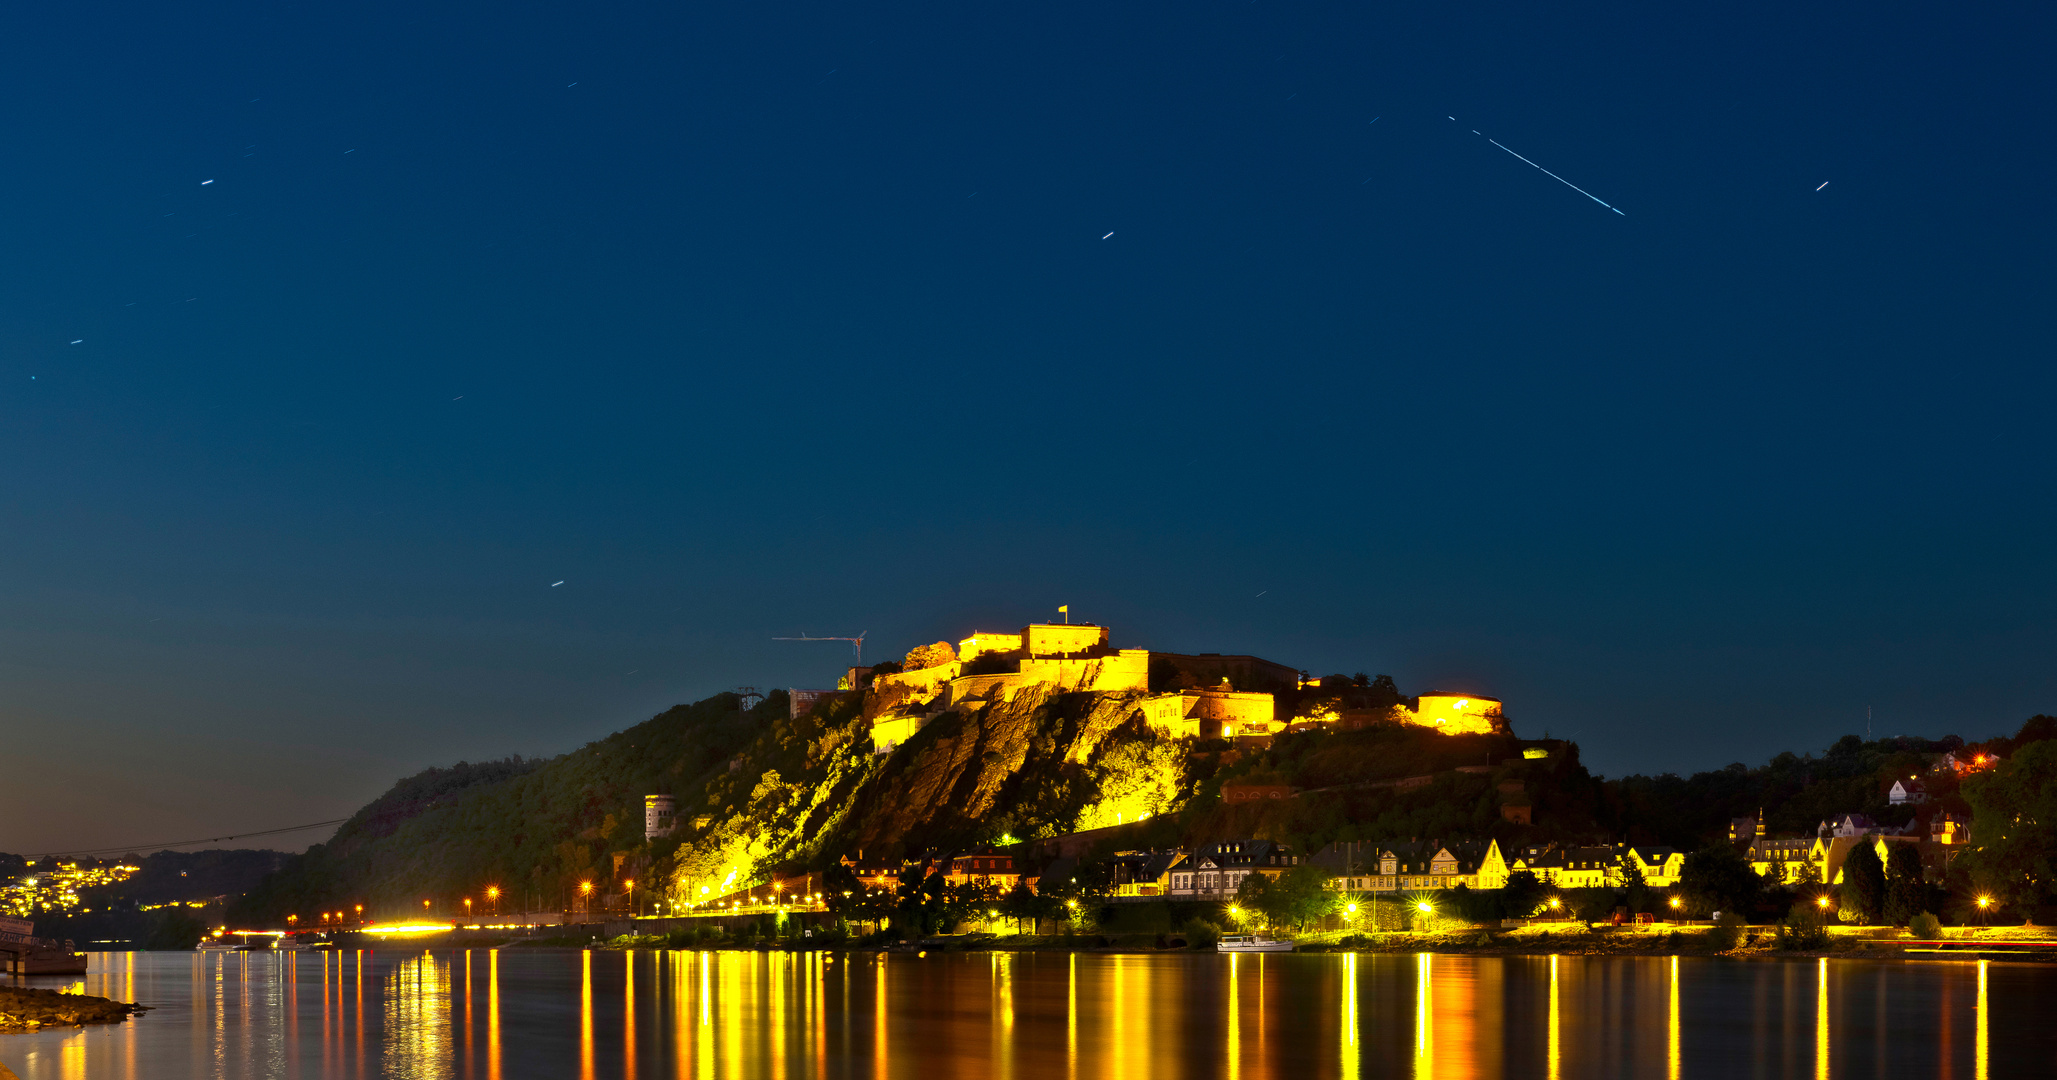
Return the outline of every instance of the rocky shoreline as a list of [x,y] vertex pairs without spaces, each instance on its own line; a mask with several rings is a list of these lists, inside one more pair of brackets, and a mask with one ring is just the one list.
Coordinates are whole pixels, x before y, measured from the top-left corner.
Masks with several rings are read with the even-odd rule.
[[32,988],[0,987],[0,1033],[30,1032],[55,1027],[72,1027],[104,1023],[121,1023],[131,1016],[147,1010],[147,1006],[119,1002],[100,997]]

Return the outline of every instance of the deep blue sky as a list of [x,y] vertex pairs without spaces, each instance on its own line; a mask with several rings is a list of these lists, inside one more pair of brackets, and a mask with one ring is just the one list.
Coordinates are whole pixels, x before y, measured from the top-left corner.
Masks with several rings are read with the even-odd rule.
[[[774,634],[871,634],[870,656],[1073,611],[1134,647],[1255,653],[1317,671],[1392,673],[1406,691],[1454,687],[1503,696],[1521,733],[1574,735],[1599,771],[1689,771],[1823,747],[1849,730],[1988,736],[2057,706],[2051,548],[2052,14],[2047,5],[1319,5],[1315,4],[67,4],[5,19],[0,340],[0,851],[167,840],[344,816],[404,772],[459,759],[558,752],[721,688],[833,685],[840,646],[772,643]],[[1619,217],[1489,144],[1488,135],[1623,210]]]

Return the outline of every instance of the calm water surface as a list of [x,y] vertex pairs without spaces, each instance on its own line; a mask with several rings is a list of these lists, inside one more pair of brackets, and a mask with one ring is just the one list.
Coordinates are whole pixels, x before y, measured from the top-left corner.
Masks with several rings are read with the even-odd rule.
[[0,1037],[0,1060],[26,1080],[146,1080],[332,1077],[438,1080],[887,1077],[1291,1078],[1324,1077],[2016,1077],[2057,1075],[2057,968],[2005,964],[1844,961],[1742,962],[1660,958],[1479,958],[1458,956],[937,954],[929,957],[767,953],[470,951],[383,949],[342,954],[94,954],[84,979],[34,981],[151,1005],[156,1010],[117,1028]]

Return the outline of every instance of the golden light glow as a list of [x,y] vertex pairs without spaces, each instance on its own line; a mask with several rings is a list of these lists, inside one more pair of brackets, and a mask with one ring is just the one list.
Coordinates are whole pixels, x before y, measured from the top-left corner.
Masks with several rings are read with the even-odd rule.
[[1829,1080],[1830,1070],[1829,999],[1827,958],[1818,960],[1817,977],[1816,1067],[1814,1072],[1818,1080]]
[[500,894],[500,890],[495,886],[489,886],[486,891],[486,895],[489,900],[497,900]]
[[364,926],[361,932],[375,934],[396,935],[421,934],[443,932],[453,928],[448,924],[424,923],[402,924]]
[[1682,898],[1678,897],[1671,897],[1668,902],[1670,907],[1674,909],[1679,909],[1682,905]]
[[1417,902],[1416,906],[1419,911],[1426,913],[1432,911],[1432,906],[1430,902],[1424,900]]
[[1977,898],[1976,903],[1979,908],[1984,909],[1990,906],[1991,901],[1990,897],[1981,895]]
[[579,891],[583,896],[591,893],[593,886],[590,881],[582,881],[579,886]]
[[1826,909],[1830,906],[1831,900],[1825,895],[1818,897],[1816,903],[1819,908]]

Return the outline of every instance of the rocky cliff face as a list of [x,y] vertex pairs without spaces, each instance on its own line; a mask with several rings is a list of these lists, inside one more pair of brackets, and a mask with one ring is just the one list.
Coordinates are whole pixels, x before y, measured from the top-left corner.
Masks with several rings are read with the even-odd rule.
[[880,702],[841,702],[821,718],[821,731],[798,773],[781,773],[774,764],[791,749],[761,741],[743,754],[743,771],[760,778],[746,798],[710,790],[705,827],[680,845],[672,878],[682,898],[722,894],[785,862],[820,865],[860,849],[874,858],[953,850],[1010,836],[1026,839],[1123,822],[1176,809],[1190,793],[1183,750],[1133,722],[1139,693],[1060,692],[1046,686],[1030,686],[1009,697],[942,713],[889,755],[872,755],[865,734]]

